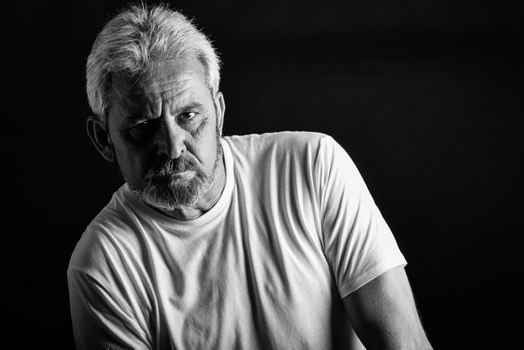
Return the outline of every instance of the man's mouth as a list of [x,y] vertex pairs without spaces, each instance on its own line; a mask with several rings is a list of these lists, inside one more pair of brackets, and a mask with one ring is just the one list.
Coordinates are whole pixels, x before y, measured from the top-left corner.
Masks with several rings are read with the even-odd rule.
[[194,175],[196,170],[192,170],[188,169],[189,170],[176,171],[172,171],[168,173],[170,174],[157,174],[156,176],[152,177],[152,180],[157,183],[168,183],[182,181],[187,181],[191,179]]
[[173,179],[179,179],[177,178],[184,179],[188,179],[196,172],[193,170],[182,170],[184,171],[177,172],[173,172],[171,175]]

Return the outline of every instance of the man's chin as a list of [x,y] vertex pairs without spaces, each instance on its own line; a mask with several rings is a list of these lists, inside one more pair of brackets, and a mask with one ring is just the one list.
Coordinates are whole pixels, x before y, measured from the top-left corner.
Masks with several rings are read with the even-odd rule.
[[204,195],[214,180],[214,172],[210,177],[197,170],[189,169],[178,172],[173,172],[163,175],[158,174],[151,176],[146,176],[145,180],[140,189],[133,190],[142,201],[152,207],[166,211],[173,211],[181,208],[194,206]]
[[140,190],[136,190],[134,191],[143,202],[155,208],[170,211],[180,208],[194,205],[202,196],[205,185],[191,178],[187,179],[185,175],[180,176],[172,176],[169,182],[159,181],[155,181],[155,183],[149,183]]

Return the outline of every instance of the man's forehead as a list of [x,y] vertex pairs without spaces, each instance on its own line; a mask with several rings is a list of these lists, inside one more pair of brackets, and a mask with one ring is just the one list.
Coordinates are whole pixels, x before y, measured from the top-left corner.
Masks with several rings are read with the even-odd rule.
[[117,74],[113,77],[112,88],[120,97],[128,96],[149,95],[161,94],[165,92],[181,90],[193,85],[206,85],[206,81],[205,70],[202,64],[196,59],[175,59],[168,61],[158,62],[145,72],[133,76]]

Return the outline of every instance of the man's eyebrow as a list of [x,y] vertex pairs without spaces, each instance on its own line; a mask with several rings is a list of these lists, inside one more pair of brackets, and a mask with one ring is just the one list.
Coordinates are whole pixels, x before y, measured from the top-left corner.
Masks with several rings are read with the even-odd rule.
[[[198,109],[200,110],[204,108],[204,105],[201,103],[196,101],[192,101],[183,105],[171,110],[171,112],[175,115],[186,111]],[[126,115],[124,119],[126,124],[131,124],[136,121],[146,119],[152,118],[154,116],[149,113],[132,112]]]
[[149,119],[149,118],[147,114],[135,113],[131,113],[124,116],[122,124],[127,126],[132,125],[139,121],[141,121],[145,119]]
[[176,115],[176,114],[190,110],[201,109],[203,109],[204,105],[202,103],[195,101],[191,101],[187,103],[186,103],[171,110],[172,113]]

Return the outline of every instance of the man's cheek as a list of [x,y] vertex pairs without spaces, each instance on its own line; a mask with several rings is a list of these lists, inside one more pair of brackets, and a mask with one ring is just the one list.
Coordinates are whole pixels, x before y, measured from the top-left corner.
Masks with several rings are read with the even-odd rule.
[[129,149],[125,156],[126,160],[124,165],[123,165],[126,169],[125,174],[127,178],[126,179],[129,183],[134,185],[134,187],[139,187],[143,186],[145,179],[146,175],[151,168],[154,160],[152,156],[148,156],[142,152],[139,152],[133,149]]
[[193,128],[190,132],[191,136],[196,138],[200,138],[207,137],[208,135],[208,131],[209,131],[207,127],[209,123],[209,116],[204,116],[199,124]]

